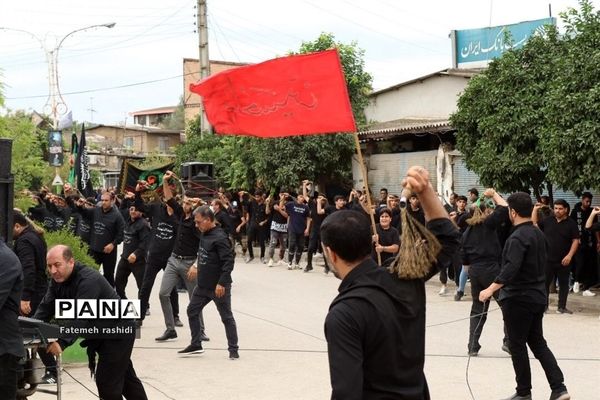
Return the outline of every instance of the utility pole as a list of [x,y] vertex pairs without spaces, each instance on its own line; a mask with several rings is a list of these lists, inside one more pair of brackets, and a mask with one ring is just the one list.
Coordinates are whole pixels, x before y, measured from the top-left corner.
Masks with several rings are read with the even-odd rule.
[[[208,40],[207,11],[207,0],[198,0],[197,5],[197,23],[199,38],[199,55],[200,77],[202,80],[210,75]],[[200,125],[201,135],[203,135],[204,130],[209,130],[210,126],[206,117],[202,101],[200,103]]]

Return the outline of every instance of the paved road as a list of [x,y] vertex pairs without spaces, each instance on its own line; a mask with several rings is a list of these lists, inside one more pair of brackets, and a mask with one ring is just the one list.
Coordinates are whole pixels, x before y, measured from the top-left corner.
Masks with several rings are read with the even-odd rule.
[[[205,321],[210,339],[202,356],[179,358],[175,352],[189,344],[189,331],[185,319],[186,295],[180,294],[180,304],[185,328],[178,328],[179,339],[173,342],[157,343],[153,340],[164,330],[156,286],[151,299],[151,316],[147,318],[133,353],[133,361],[139,376],[143,380],[150,399],[220,399],[329,399],[329,379],[326,346],[323,331],[323,322],[330,302],[336,295],[339,282],[334,276],[322,274],[322,267],[310,273],[287,270],[283,265],[269,268],[256,260],[246,265],[238,257],[234,273],[233,306],[240,339],[240,360],[229,361],[223,325],[213,304],[205,308]],[[470,301],[468,295],[460,302],[454,302],[451,295],[438,296],[437,276],[428,285],[426,371],[433,399],[462,400],[471,399],[465,377],[467,364],[466,347]],[[600,399],[600,321],[597,315],[578,313],[571,315],[558,315],[551,313],[544,318],[546,337],[566,377],[566,383],[574,399],[581,400]],[[498,399],[512,394],[515,386],[510,358],[501,349],[502,326],[500,310],[490,312],[481,341],[480,357],[470,359],[469,379],[475,400]],[[533,399],[547,399],[550,393],[542,370],[536,360],[532,360]],[[65,374],[64,399],[95,399],[86,390]],[[80,381],[95,391],[95,386],[86,367],[68,366],[67,370]],[[127,291],[133,295],[137,291],[132,278]],[[48,395],[36,394],[33,398],[48,399]],[[492,304],[491,311],[498,307]]]

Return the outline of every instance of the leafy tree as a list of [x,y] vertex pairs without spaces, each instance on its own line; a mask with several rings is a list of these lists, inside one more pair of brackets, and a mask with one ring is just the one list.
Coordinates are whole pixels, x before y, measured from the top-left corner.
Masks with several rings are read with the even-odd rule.
[[482,183],[494,186],[503,191],[527,190],[531,187],[538,198],[545,186],[551,194],[552,184],[577,193],[589,188],[600,188],[600,174],[596,173],[600,160],[600,71],[597,67],[600,57],[600,12],[596,11],[589,0],[579,0],[579,10],[571,8],[561,15],[566,27],[566,33],[560,37],[554,27],[549,27],[545,35],[532,38],[522,49],[509,51],[490,64],[489,68],[471,81],[459,100],[457,112],[451,116],[451,122],[457,129],[457,147],[464,155],[468,167],[480,175]]
[[564,39],[565,52],[556,66],[557,72],[551,86],[545,111],[549,120],[546,131],[541,139],[541,145],[548,167],[548,176],[552,182],[563,188],[578,192],[588,188],[600,189],[600,174],[597,169],[600,164],[600,70],[598,66],[600,62],[600,12],[595,10],[590,1],[580,1],[580,10],[573,9],[561,14],[566,28]]
[[552,80],[556,73],[556,65],[559,61],[563,47],[555,27],[548,26],[545,35],[532,37],[522,48],[507,51],[499,58],[491,62],[486,70],[472,79],[458,101],[457,111],[450,116],[450,121],[457,130],[456,140],[457,148],[464,154],[467,167],[477,173],[484,185],[492,186],[502,191],[533,191],[538,199],[545,187],[549,187],[547,180],[546,158],[540,147],[540,138],[548,128],[548,120],[545,109],[546,101]]
[[0,117],[0,137],[12,139],[12,151],[11,170],[14,176],[14,191],[18,192],[24,189],[38,189],[45,181],[47,164],[43,158],[40,143],[40,136],[31,122],[30,116],[19,110]]
[[184,100],[182,95],[176,108],[173,114],[166,117],[160,125],[165,129],[173,130],[177,130],[181,131],[185,129],[185,117]]
[[[332,134],[270,139],[260,139],[248,137],[200,135],[198,119],[189,124],[186,130],[188,141],[177,149],[177,163],[193,160],[197,160],[213,162],[219,178],[226,187],[250,189],[258,185],[270,190],[279,187],[294,187],[303,179],[311,179],[323,186],[330,182],[345,182],[351,175],[351,159],[354,152],[354,144],[352,136],[347,134]],[[364,51],[358,47],[357,43],[345,44],[335,41],[333,34],[323,33],[314,42],[303,42],[297,54],[320,51],[337,47],[345,74],[348,91],[355,119],[360,127],[366,123],[363,110],[367,103],[372,81],[371,75],[364,71]]]

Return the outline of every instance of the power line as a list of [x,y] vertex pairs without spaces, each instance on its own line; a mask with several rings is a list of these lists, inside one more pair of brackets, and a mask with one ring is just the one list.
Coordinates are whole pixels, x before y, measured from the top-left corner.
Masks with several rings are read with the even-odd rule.
[[[62,93],[60,93],[64,96],[98,92],[105,91],[113,90],[143,85],[156,83],[169,80],[176,79],[186,76],[191,75],[197,74],[200,72],[196,71],[196,72],[187,73],[169,77],[139,82],[109,87],[92,89]],[[45,98],[49,95],[45,94],[43,95],[22,96],[16,97],[5,97],[6,100],[21,100],[26,99]]]

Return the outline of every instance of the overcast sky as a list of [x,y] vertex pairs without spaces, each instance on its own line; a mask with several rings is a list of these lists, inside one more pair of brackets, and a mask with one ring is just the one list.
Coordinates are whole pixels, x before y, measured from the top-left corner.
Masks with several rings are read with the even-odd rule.
[[[302,41],[313,41],[322,32],[332,32],[338,41],[349,43],[355,40],[365,52],[366,69],[374,78],[374,89],[380,89],[451,66],[451,47],[448,35],[452,29],[470,29],[549,17],[549,2],[542,0],[420,0],[416,1],[398,0],[253,0],[208,0],[210,59],[240,62],[258,62],[284,55],[289,51],[298,49]],[[182,58],[198,58],[198,42],[195,24],[196,0],[105,0],[101,1],[75,0],[2,0],[0,14],[0,26],[28,31],[44,42],[47,50],[52,50],[64,36],[77,29],[92,25],[116,22],[114,29],[101,28],[72,34],[60,45],[59,60],[60,88],[67,106],[76,120],[110,124],[134,121],[129,113],[133,111],[176,104],[183,91]],[[0,78],[7,108],[43,111],[48,91],[48,71],[45,53],[37,40],[27,34],[0,30]],[[551,1],[553,17],[568,7],[577,7],[577,0]]]

